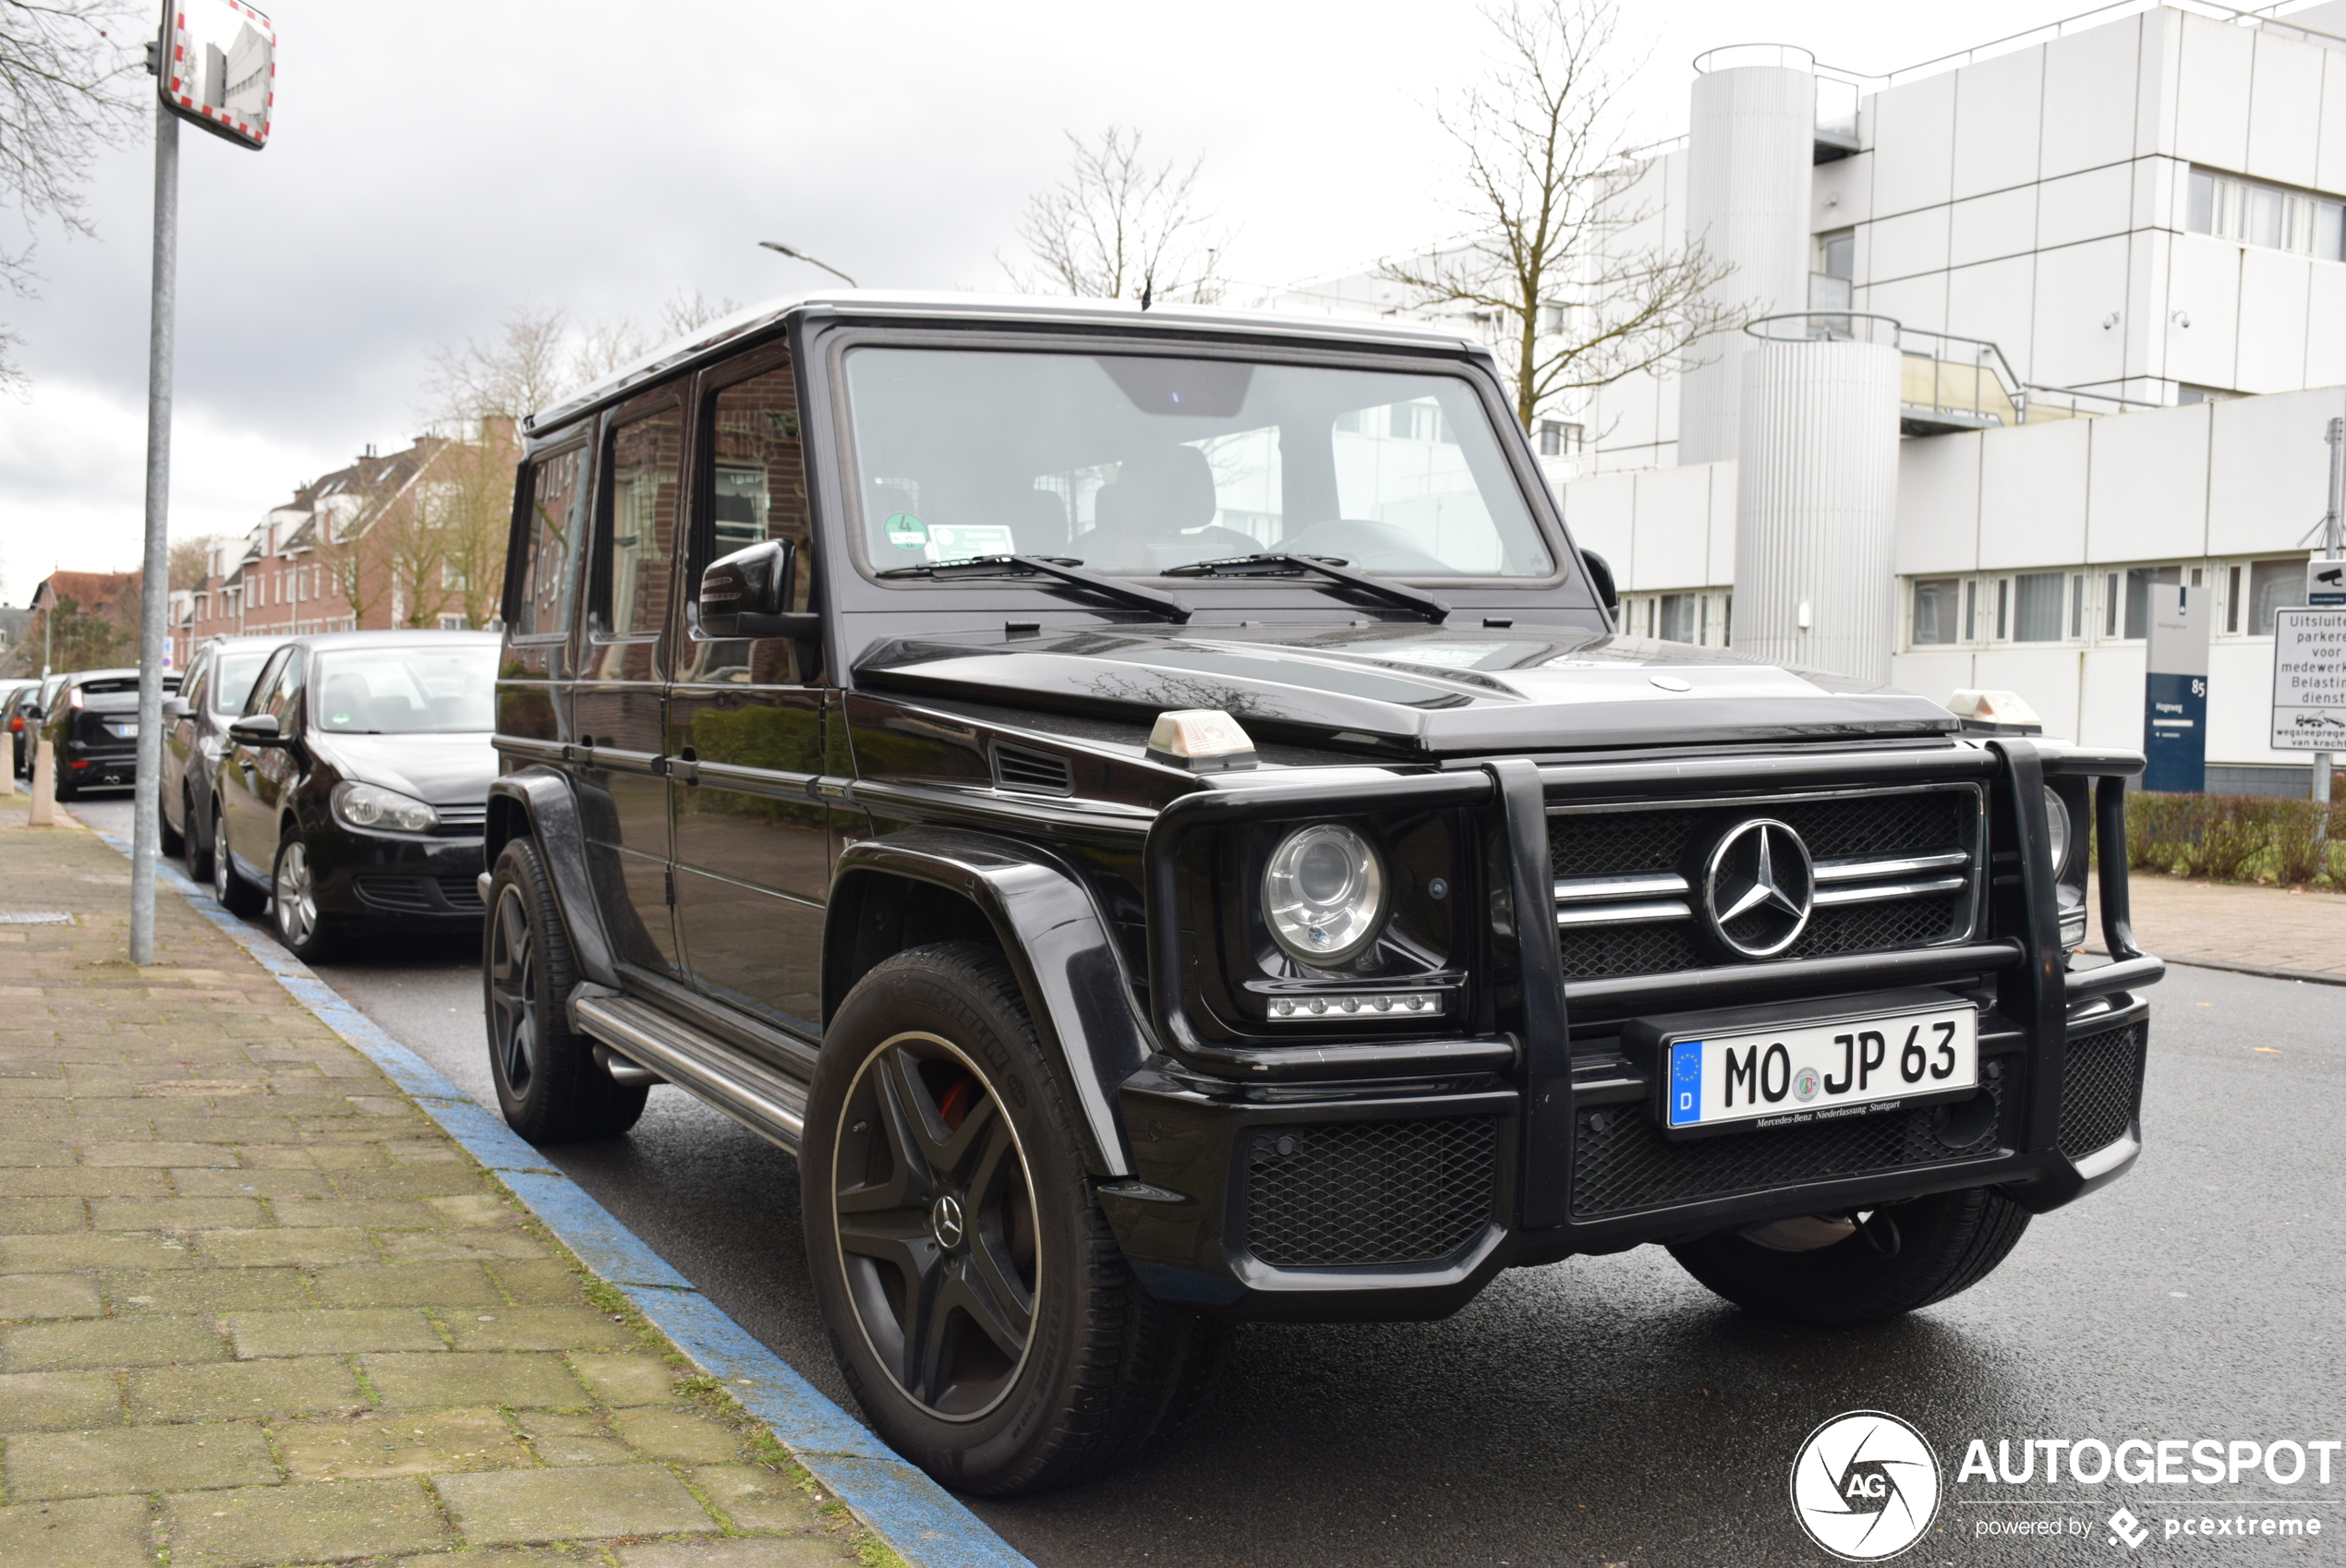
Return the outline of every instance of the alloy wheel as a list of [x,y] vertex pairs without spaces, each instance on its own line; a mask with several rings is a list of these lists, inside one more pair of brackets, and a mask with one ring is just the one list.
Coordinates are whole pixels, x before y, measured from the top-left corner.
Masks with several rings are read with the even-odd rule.
[[276,925],[289,947],[300,947],[314,935],[318,921],[315,885],[304,843],[298,838],[288,840],[279,853],[274,887]]
[[842,1271],[858,1323],[873,1353],[903,1394],[933,1415],[956,1421],[981,1417],[1007,1397],[1034,1343],[1041,1260],[1030,1170],[1016,1132],[990,1084],[968,1055],[937,1035],[907,1032],[886,1041],[860,1067],[840,1110],[832,1171],[833,1213]]
[[213,816],[213,860],[212,880],[214,899],[224,907],[228,902],[230,896],[231,860],[224,817],[216,812]]
[[509,1092],[518,1099],[526,1093],[535,1071],[537,1030],[535,949],[526,912],[518,888],[509,883],[502,887],[490,929],[488,970],[493,1051]]

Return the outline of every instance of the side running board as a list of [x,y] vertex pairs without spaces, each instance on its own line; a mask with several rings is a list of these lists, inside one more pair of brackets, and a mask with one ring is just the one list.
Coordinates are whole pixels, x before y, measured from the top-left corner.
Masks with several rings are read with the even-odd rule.
[[580,1028],[601,1043],[727,1115],[767,1140],[796,1154],[803,1136],[806,1102],[803,1084],[642,1002],[629,997],[595,996],[577,999],[571,1009]]

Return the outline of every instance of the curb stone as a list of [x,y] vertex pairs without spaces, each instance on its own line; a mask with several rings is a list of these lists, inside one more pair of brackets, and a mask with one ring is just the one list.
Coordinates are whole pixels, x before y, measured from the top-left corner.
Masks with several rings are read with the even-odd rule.
[[[736,1403],[772,1431],[792,1458],[913,1568],[1036,1568],[951,1494],[901,1457],[749,1333],[526,1140],[334,991],[299,960],[220,907],[173,865],[159,861],[156,878],[243,949],[304,1007],[382,1071],[463,1149],[504,1185],[581,1262],[609,1283]],[[85,829],[127,858],[131,847],[113,834]]]

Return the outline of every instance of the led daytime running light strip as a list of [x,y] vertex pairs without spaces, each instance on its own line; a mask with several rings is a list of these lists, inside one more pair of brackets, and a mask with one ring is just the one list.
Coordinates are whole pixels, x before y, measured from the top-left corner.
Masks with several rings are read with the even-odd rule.
[[1306,1020],[1331,1016],[1388,1016],[1439,1013],[1443,1008],[1439,995],[1426,991],[1301,998],[1277,997],[1268,1004],[1268,1016],[1275,1020]]

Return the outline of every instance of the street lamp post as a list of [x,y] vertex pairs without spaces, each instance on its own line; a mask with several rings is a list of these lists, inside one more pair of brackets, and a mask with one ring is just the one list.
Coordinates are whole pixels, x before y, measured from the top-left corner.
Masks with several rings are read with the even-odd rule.
[[769,240],[758,241],[760,247],[815,266],[842,280],[851,287],[861,287],[853,278],[828,263],[784,244]]

